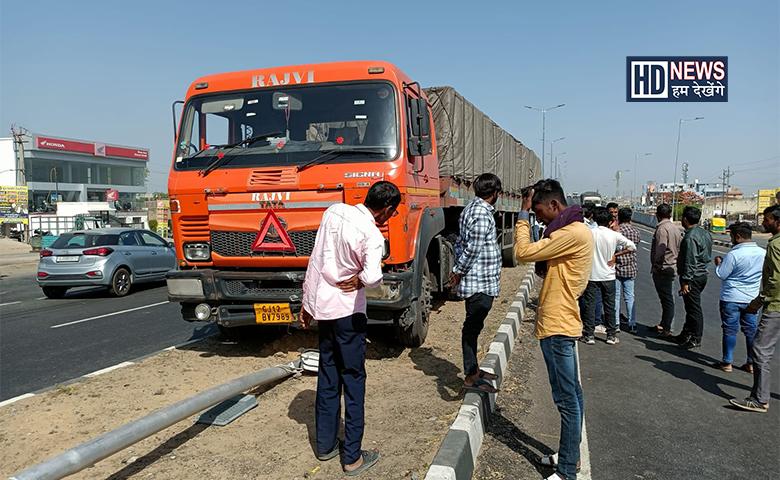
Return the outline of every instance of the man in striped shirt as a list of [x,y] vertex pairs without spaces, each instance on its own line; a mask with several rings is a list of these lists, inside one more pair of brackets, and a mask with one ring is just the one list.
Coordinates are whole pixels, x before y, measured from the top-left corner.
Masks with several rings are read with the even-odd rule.
[[479,369],[476,355],[478,339],[484,325],[484,321],[492,307],[493,299],[500,295],[500,281],[502,258],[497,238],[493,207],[502,189],[501,180],[494,174],[486,173],[479,176],[474,183],[475,199],[462,211],[459,222],[459,236],[455,246],[455,262],[450,279],[450,286],[458,285],[457,292],[460,297],[465,298],[466,316],[462,331],[462,344],[465,380],[464,385],[468,388],[493,393],[497,391],[487,380],[497,380],[497,375]]

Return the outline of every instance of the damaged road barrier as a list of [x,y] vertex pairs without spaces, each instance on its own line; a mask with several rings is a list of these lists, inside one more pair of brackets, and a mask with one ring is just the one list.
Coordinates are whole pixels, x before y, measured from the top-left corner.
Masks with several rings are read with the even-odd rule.
[[302,372],[300,359],[289,363],[257,371],[235,379],[185,399],[81,444],[53,458],[14,475],[8,480],[49,480],[60,479],[78,472],[93,465],[97,462],[134,444],[203,410],[238,394],[285,378]]

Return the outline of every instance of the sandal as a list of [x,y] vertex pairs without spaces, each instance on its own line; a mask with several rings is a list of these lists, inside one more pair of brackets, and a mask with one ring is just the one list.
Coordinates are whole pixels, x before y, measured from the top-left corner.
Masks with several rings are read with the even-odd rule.
[[484,371],[480,369],[479,373],[479,377],[480,379],[491,380],[498,380],[499,377],[496,374]]
[[746,363],[737,368],[739,368],[739,369],[747,372],[752,374],[753,372],[753,365],[750,363]]
[[[545,455],[537,459],[537,463],[543,466],[550,468],[557,468],[558,464],[558,452],[553,454]],[[576,468],[576,473],[580,473],[580,463],[578,460]]]
[[499,392],[500,390],[497,389],[486,380],[480,379],[475,382],[471,385],[465,385],[462,387],[466,390],[475,392],[480,393],[489,393],[494,394]]
[[720,370],[726,372],[732,372],[732,365],[721,361],[717,361],[719,362],[713,362],[711,365],[712,367]]
[[361,452],[363,461],[361,465],[354,470],[350,471],[345,471],[346,476],[354,476],[359,474],[366,470],[378,462],[380,454],[377,450],[365,450]]

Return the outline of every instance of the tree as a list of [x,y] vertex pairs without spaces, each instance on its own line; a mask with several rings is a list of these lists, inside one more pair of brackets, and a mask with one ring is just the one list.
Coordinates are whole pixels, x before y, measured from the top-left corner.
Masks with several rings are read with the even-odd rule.
[[168,199],[169,197],[168,193],[164,192],[156,192],[152,193],[152,198],[155,200]]

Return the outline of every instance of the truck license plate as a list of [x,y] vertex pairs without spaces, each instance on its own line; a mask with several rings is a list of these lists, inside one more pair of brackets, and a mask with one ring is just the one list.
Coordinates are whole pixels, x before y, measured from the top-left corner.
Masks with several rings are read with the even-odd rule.
[[297,320],[296,315],[292,314],[291,312],[289,303],[281,303],[279,304],[254,304],[254,308],[256,317],[256,323],[264,324],[279,323],[290,323]]
[[78,262],[79,258],[78,256],[58,256],[56,258],[55,256],[57,264],[58,263],[63,262]]

